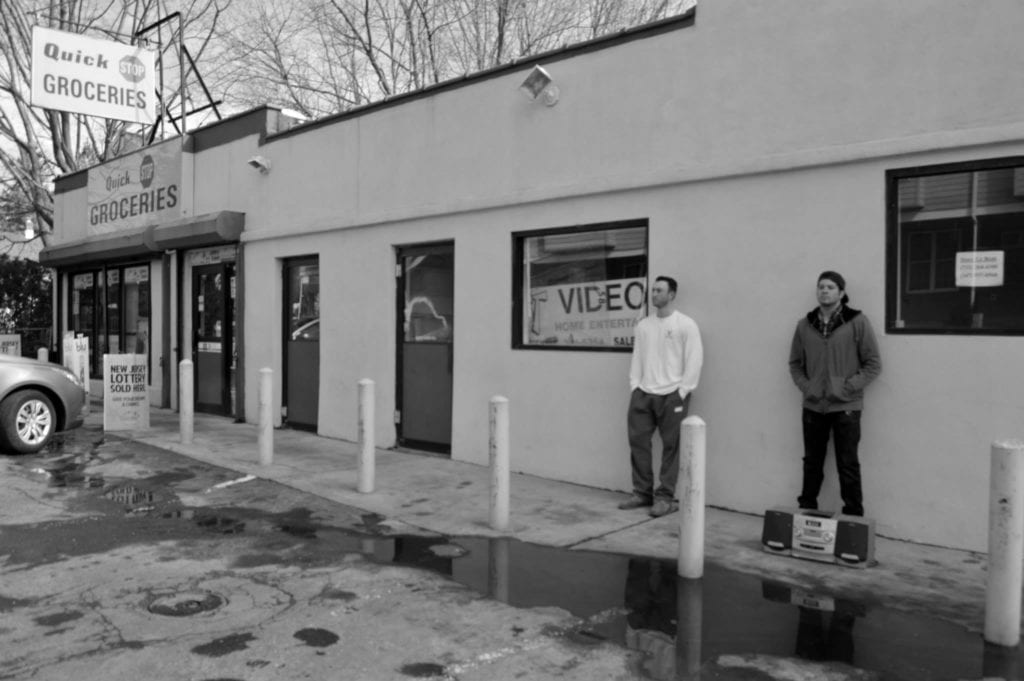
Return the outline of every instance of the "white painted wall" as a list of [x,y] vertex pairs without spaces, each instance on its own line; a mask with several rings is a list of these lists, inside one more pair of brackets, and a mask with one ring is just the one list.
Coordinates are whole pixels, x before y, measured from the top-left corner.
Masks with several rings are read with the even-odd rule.
[[[246,413],[255,419],[259,368],[281,369],[282,258],[317,254],[321,264],[321,434],[355,440],[358,380],[377,381],[377,442],[389,447],[396,437],[389,417],[395,403],[395,246],[454,239],[456,268],[453,458],[484,463],[487,455],[487,400],[496,393],[510,397],[513,470],[624,491],[630,484],[625,429],[628,354],[511,350],[512,232],[632,218],[650,219],[650,273],[675,275],[681,283],[680,304],[702,327],[706,350],[705,372],[691,407],[708,422],[708,503],[757,513],[794,502],[801,474],[800,399],[786,365],[794,324],[813,305],[816,274],[836,268],[847,278],[853,305],[866,311],[879,337],[885,370],[867,392],[862,448],[866,507],[884,535],[983,550],[987,517],[988,448],[993,439],[1023,434],[1024,406],[1018,385],[1024,366],[1020,337],[885,335],[885,170],[1024,153],[1024,92],[1005,77],[1024,68],[1024,6],[1016,0],[823,3],[717,0],[700,4],[696,25],[545,63],[562,92],[553,109],[526,100],[517,89],[531,66],[315,126],[256,145],[253,138],[199,153],[196,159],[196,212],[244,210]],[[271,159],[271,174],[261,176],[244,164],[251,152]],[[822,501],[838,503],[832,460]]]
[[[1007,87],[1003,74],[1024,64],[1017,36],[1024,27],[1024,8],[1014,2],[984,3],[967,14],[957,2],[777,3],[720,0],[701,5],[695,26],[545,65],[561,88],[561,101],[553,109],[527,101],[516,89],[529,68],[268,142],[261,150],[275,165],[247,214],[246,271],[249,299],[280,303],[280,257],[318,253],[321,259],[322,354],[321,433],[349,439],[356,437],[356,385],[365,376],[377,381],[378,414],[389,415],[395,404],[394,246],[445,239],[456,241],[456,298],[453,457],[484,464],[487,454],[487,399],[496,393],[510,397],[513,469],[601,487],[629,489],[625,424],[628,354],[511,350],[511,232],[627,218],[650,218],[650,273],[674,275],[681,281],[680,306],[701,324],[707,351],[706,370],[691,407],[709,423],[709,503],[754,512],[794,502],[801,474],[800,396],[787,375],[788,349],[796,320],[814,305],[815,276],[825,268],[845,274],[854,306],[864,309],[879,334],[885,370],[867,394],[862,452],[866,506],[885,535],[970,548],[984,547],[988,446],[992,439],[1021,433],[1024,415],[1015,378],[1024,372],[1019,338],[884,335],[885,170],[894,167],[1024,153],[1024,90]],[[251,304],[246,326],[249,371],[280,362],[280,342],[256,343],[253,338],[280,338],[279,316],[254,314]],[[378,419],[378,443],[394,443],[394,428],[386,417]],[[831,460],[823,502],[839,503]]]

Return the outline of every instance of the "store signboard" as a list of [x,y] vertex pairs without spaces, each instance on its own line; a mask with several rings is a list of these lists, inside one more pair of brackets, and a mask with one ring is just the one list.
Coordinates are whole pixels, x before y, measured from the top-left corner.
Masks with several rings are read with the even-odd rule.
[[89,237],[147,226],[176,219],[182,216],[180,185],[182,172],[181,145],[179,139],[157,144],[89,169],[88,176],[86,228]]
[[89,377],[90,371],[89,362],[90,358],[89,347],[89,337],[80,335],[76,338],[73,332],[68,332],[63,339],[62,348],[62,355],[64,366],[79,378],[85,389],[88,399],[89,389]]
[[632,347],[634,327],[644,314],[645,292],[645,278],[633,278],[559,285],[530,287],[529,342],[566,346],[595,346]]
[[34,25],[32,31],[31,102],[33,106],[149,125],[156,123],[156,92],[158,88],[155,67],[155,51],[139,46],[92,38],[79,34]]
[[124,271],[124,283],[127,285],[136,285],[149,281],[149,265],[140,265],[142,266],[126,267]]
[[103,418],[105,431],[125,431],[144,430],[149,428],[148,365],[146,355],[130,354],[103,354],[104,368],[103,374],[104,388],[104,411]]
[[0,354],[7,354],[21,357],[21,338],[20,334],[0,334]]
[[193,266],[200,266],[235,261],[236,257],[236,246],[220,246],[211,248],[193,250],[189,252],[188,257],[189,264]]

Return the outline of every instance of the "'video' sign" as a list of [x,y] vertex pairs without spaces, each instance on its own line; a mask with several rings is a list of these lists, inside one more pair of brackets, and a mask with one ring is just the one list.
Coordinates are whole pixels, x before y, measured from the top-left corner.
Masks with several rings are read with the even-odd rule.
[[154,52],[141,47],[90,38],[82,35],[36,26],[32,35],[32,78],[31,99],[34,106],[144,124],[154,124],[156,115],[155,96]]

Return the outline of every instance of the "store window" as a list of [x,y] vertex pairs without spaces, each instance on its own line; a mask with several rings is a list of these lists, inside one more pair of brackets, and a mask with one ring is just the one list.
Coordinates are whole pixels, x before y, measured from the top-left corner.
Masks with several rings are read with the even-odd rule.
[[150,362],[150,326],[151,310],[149,265],[136,265],[75,273],[71,275],[71,299],[68,330],[89,338],[90,360],[90,377],[102,378],[102,354],[144,354]]
[[515,260],[514,291],[513,348],[524,348],[629,351],[632,346],[635,323],[646,314],[646,291],[648,248],[648,224],[646,220],[596,224],[513,234]]
[[887,330],[895,333],[1024,334],[1024,158],[1016,157],[970,163],[894,170],[887,174],[889,212],[887,302]]
[[319,280],[319,270],[318,263],[305,264],[301,263],[291,263],[288,270],[289,320],[290,341],[320,341]]

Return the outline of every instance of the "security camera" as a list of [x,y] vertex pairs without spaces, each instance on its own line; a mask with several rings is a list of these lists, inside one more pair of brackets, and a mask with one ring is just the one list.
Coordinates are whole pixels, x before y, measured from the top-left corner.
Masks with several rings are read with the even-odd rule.
[[261,174],[265,174],[269,173],[271,166],[270,160],[260,155],[252,156],[248,161],[248,164],[259,171]]
[[558,102],[559,96],[559,88],[553,84],[553,80],[549,73],[541,66],[535,65],[527,77],[520,86],[520,90],[531,100],[536,100],[539,98],[548,106],[553,106]]

